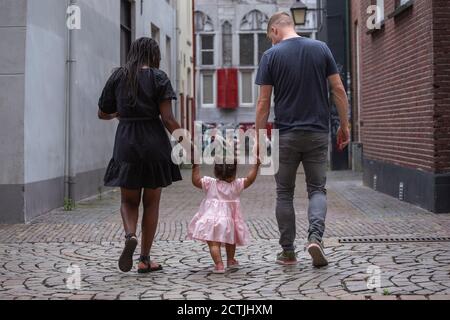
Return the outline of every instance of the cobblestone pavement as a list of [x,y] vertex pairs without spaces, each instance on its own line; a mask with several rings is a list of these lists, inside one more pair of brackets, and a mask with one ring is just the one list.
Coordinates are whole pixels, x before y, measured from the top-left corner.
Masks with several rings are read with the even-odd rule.
[[[123,235],[119,207],[119,195],[117,191],[79,203],[74,211],[55,210],[25,225],[0,226],[0,299],[263,299],[450,299],[450,242],[340,243],[340,238],[381,237],[450,237],[450,215],[436,215],[363,187],[359,175],[349,172],[329,173],[329,210],[325,243],[331,264],[325,269],[314,269],[309,258],[302,250],[307,228],[306,206],[307,202],[303,173],[299,172],[296,200],[299,266],[284,268],[273,263],[279,250],[277,225],[274,218],[275,192],[273,177],[260,177],[255,185],[244,194],[242,200],[245,215],[254,238],[251,245],[237,251],[243,268],[221,275],[210,274],[211,262],[205,245],[185,240],[187,224],[200,204],[202,193],[190,187],[190,171],[184,171],[185,180],[165,190],[161,207],[161,219],[152,256],[166,268],[162,272],[141,276],[134,272],[125,275],[117,270],[117,259],[121,252]],[[80,271],[80,288],[69,290],[68,285],[77,266]],[[367,281],[377,275],[380,270],[380,289],[368,289]]]

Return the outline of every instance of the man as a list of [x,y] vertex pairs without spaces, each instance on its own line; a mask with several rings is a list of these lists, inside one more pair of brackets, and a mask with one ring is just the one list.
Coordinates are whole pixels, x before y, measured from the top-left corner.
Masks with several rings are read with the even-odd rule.
[[281,237],[280,242],[283,250],[277,257],[277,263],[284,265],[292,265],[297,263],[294,243],[296,235],[296,221],[293,203],[297,171],[301,162],[304,166],[309,200],[308,216],[310,225],[306,250],[311,254],[314,267],[323,267],[329,264],[324,252],[322,239],[325,229],[325,220],[327,212],[326,179],[329,139],[329,130],[330,108],[328,86],[330,85],[332,94],[339,113],[341,125],[337,134],[341,150],[350,143],[350,135],[348,117],[348,99],[332,53],[325,43],[297,36],[293,20],[289,14],[282,12],[275,14],[270,20],[268,26],[268,36],[274,44],[262,57],[257,77],[256,84],[261,86],[257,109],[256,130],[265,129],[269,118],[272,90],[275,94],[275,127],[280,133],[280,168],[276,175],[277,195],[276,214]]

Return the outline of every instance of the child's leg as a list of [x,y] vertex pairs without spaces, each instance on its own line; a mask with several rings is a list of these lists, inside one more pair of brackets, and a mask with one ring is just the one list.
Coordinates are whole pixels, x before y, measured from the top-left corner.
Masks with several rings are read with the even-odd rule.
[[226,244],[227,261],[230,262],[234,262],[235,260],[236,245]]
[[222,264],[223,264],[222,256],[221,255],[221,243],[215,242],[208,242],[209,247],[211,256],[216,266]]

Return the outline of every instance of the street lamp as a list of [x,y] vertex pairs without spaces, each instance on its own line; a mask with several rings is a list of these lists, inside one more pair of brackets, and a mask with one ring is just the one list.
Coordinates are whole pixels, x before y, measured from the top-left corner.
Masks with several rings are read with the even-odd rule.
[[304,26],[306,23],[306,18],[308,7],[301,0],[297,0],[291,8],[291,10],[295,25],[300,26]]

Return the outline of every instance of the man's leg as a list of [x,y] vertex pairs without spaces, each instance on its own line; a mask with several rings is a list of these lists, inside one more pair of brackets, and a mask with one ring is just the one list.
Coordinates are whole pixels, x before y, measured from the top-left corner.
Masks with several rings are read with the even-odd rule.
[[285,251],[293,252],[295,250],[294,243],[296,235],[296,220],[295,211],[293,203],[297,172],[301,159],[301,153],[297,150],[296,145],[298,141],[294,132],[280,136],[280,141],[279,156],[280,160],[279,171],[275,176],[277,187],[277,194],[276,213],[280,234],[280,244]]
[[310,141],[311,145],[303,155],[303,162],[306,178],[307,188],[309,199],[308,215],[309,221],[308,250],[313,258],[313,264],[318,267],[324,266],[328,264],[323,251],[322,239],[325,231],[325,223],[327,212],[327,207],[326,184],[328,144],[329,141],[328,134],[314,133],[310,133]]

